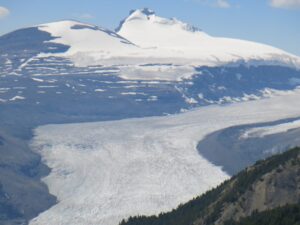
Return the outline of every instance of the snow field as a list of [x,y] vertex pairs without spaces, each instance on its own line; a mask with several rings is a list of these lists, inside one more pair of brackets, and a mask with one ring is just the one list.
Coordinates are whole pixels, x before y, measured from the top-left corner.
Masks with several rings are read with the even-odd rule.
[[[144,10],[136,10],[129,15],[123,22],[118,34],[108,30],[91,25],[73,21],[61,21],[37,26],[39,30],[50,33],[52,37],[56,37],[50,42],[71,46],[65,53],[47,54],[42,53],[37,57],[42,58],[51,56],[64,57],[70,59],[77,67],[82,67],[98,65],[113,66],[119,66],[120,70],[119,76],[125,79],[166,80],[179,80],[185,78],[189,78],[195,74],[195,67],[204,66],[241,65],[239,63],[246,63],[250,65],[281,65],[300,68],[300,58],[277,48],[266,45],[248,41],[210,36],[204,32],[176,19],[168,19],[156,16],[154,12],[148,15]],[[148,64],[149,66],[139,66],[143,64]]]

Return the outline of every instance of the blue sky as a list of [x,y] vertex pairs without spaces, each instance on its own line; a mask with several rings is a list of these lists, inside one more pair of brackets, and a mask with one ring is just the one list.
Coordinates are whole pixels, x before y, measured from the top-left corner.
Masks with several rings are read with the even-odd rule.
[[300,0],[85,0],[0,0],[0,35],[16,29],[37,24],[65,19],[74,19],[112,29],[116,28],[120,20],[127,16],[130,10],[134,9],[147,7],[153,9],[159,15],[165,17],[175,17],[198,27],[211,35],[218,36],[238,38],[266,43],[283,49],[300,56]]

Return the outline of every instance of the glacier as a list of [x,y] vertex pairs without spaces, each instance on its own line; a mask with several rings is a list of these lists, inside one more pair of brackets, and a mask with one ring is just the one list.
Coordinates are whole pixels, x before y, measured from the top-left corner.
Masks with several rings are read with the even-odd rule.
[[267,99],[219,106],[215,105],[192,110],[188,112],[169,116],[102,122],[74,124],[50,125],[38,127],[35,131],[35,136],[32,143],[32,148],[41,155],[43,160],[52,170],[49,176],[42,180],[47,184],[51,193],[58,197],[58,203],[31,221],[30,225],[44,225],[51,224],[66,225],[70,224],[79,225],[87,224],[96,225],[117,225],[121,220],[130,216],[143,214],[150,215],[169,210],[219,184],[229,177],[220,167],[214,165],[201,156],[196,149],[198,142],[210,133],[231,126],[252,123],[264,122],[300,116],[299,107],[300,89]]

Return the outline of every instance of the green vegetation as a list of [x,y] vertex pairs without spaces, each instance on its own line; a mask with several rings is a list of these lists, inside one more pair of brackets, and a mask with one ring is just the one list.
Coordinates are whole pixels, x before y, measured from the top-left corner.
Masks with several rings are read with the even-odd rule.
[[147,216],[130,217],[127,221],[123,220],[120,225],[177,225],[181,224],[188,225],[193,223],[197,218],[201,216],[203,211],[204,211],[206,206],[217,200],[221,194],[223,187],[229,181],[208,192],[204,195],[196,198],[183,205],[181,205],[176,209],[168,213],[162,213],[157,216],[145,217]]
[[255,212],[249,217],[241,219],[240,222],[231,221],[227,221],[224,225],[300,225],[300,206],[299,204],[297,205],[288,205],[283,207],[279,207],[272,210],[268,210],[263,212]]
[[[254,182],[263,178],[261,177],[275,169],[280,170],[280,167],[289,161],[294,165],[300,165],[300,161],[298,156],[300,153],[300,148],[295,148],[282,154],[273,156],[266,160],[259,161],[252,167],[246,169],[222,184],[207,193],[192,200],[167,213],[162,213],[157,216],[149,216],[151,217],[143,216],[131,217],[127,220],[123,220],[119,225],[190,225],[200,219],[205,224],[209,225],[214,223],[219,218],[226,203],[231,203],[237,201],[247,190],[251,190],[251,187]],[[244,223],[240,225],[247,225],[252,223]],[[226,224],[236,225],[231,222]],[[261,225],[267,224],[271,223],[261,223]],[[269,216],[268,212],[266,212],[266,216]],[[293,207],[290,212],[292,213]],[[289,211],[289,208],[285,209]],[[271,214],[274,211],[270,211]]]

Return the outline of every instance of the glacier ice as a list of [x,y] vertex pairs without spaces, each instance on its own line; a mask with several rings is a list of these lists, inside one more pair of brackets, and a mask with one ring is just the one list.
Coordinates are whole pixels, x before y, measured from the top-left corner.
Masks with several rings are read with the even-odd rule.
[[285,95],[249,102],[237,103],[221,106],[209,106],[176,115],[116,121],[76,124],[48,125],[37,128],[32,145],[34,149],[42,155],[42,159],[52,170],[49,176],[44,178],[44,182],[48,185],[50,192],[58,197],[58,204],[41,214],[30,222],[31,225],[50,225],[54,224],[65,225],[71,224],[76,225],[90,224],[105,225],[116,225],[125,217],[143,214],[149,215],[169,210],[186,201],[204,192],[225,180],[228,176],[221,168],[214,165],[201,156],[196,149],[197,143],[208,134],[217,130],[236,125],[264,122],[300,116],[299,105],[300,89]]

